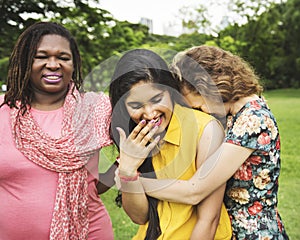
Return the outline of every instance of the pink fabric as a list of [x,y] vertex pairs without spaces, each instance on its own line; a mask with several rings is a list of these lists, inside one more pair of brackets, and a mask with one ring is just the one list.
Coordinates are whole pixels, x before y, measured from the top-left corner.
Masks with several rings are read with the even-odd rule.
[[[16,149],[10,129],[9,115],[10,110],[7,106],[3,106],[0,110],[0,117],[1,121],[0,128],[0,208],[0,240],[28,239],[37,240],[49,239],[50,233],[50,227],[55,201],[58,177],[58,173],[45,169],[30,161]],[[87,169],[90,171],[88,175],[88,198],[87,202],[89,217],[89,232],[88,239],[113,239],[111,222],[103,204],[97,194],[96,186],[98,167],[98,153],[95,153],[87,165]],[[53,138],[60,138],[63,118],[63,110],[62,108],[55,111],[45,112],[34,110],[31,111],[35,120],[45,133],[49,134]],[[103,112],[106,123],[109,123],[109,112]],[[108,99],[102,95],[103,100],[107,103]],[[111,141],[107,138],[102,140],[107,143]],[[4,98],[0,98],[1,103]]]

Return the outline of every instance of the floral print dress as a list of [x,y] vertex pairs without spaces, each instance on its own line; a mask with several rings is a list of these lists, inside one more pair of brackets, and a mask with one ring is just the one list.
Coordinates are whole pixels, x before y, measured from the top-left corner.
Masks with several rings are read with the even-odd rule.
[[278,179],[280,172],[280,139],[276,120],[266,104],[261,98],[247,103],[235,116],[229,116],[227,120],[227,128],[226,142],[253,149],[256,149],[231,178],[227,183],[225,198],[225,203],[232,222],[233,231],[233,235],[232,239],[247,240],[257,239],[268,240],[278,240],[289,239],[284,228],[283,223],[277,210]]

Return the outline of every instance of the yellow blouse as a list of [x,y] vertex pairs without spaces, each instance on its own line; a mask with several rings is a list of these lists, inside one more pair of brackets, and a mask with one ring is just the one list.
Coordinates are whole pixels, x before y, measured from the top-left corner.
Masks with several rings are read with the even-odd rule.
[[[183,107],[179,105],[175,105],[172,117],[164,139],[164,143],[161,147],[159,152],[152,159],[154,168],[158,179],[167,179],[165,178],[187,180],[193,176],[196,170],[196,148],[205,126],[215,118],[202,112]],[[189,205],[164,201],[159,201],[157,209],[160,221],[160,225],[162,233],[158,239],[161,240],[188,240],[197,221],[196,210],[193,205]],[[215,239],[230,239],[231,235],[231,227],[229,217],[224,206],[222,206],[220,222]],[[140,226],[134,240],[144,240],[148,224]]]

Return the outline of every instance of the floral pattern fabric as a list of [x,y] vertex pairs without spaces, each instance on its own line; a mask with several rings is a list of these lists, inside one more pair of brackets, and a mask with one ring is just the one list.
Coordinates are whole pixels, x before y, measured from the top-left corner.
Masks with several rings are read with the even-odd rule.
[[258,239],[269,240],[281,240],[289,239],[287,235],[282,221],[277,209],[278,180],[280,172],[280,139],[276,121],[265,102],[261,99],[249,102],[234,116],[229,116],[227,120],[227,127],[226,142],[248,148],[255,149],[250,156],[236,172],[227,183],[225,198],[225,203],[232,222],[233,232],[233,239],[246,240]]

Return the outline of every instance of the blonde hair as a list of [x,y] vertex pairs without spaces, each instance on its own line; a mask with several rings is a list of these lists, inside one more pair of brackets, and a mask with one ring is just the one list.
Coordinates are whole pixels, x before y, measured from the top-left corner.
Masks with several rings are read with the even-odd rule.
[[[186,87],[193,92],[197,92],[206,97],[211,98],[220,94],[223,102],[236,101],[243,97],[255,94],[261,95],[263,88],[259,83],[259,79],[251,65],[238,56],[233,54],[218,47],[202,45],[200,46],[193,47],[183,52],[178,54],[174,57],[173,62],[170,67],[177,77],[181,85]],[[217,87],[212,87],[213,84]]]

